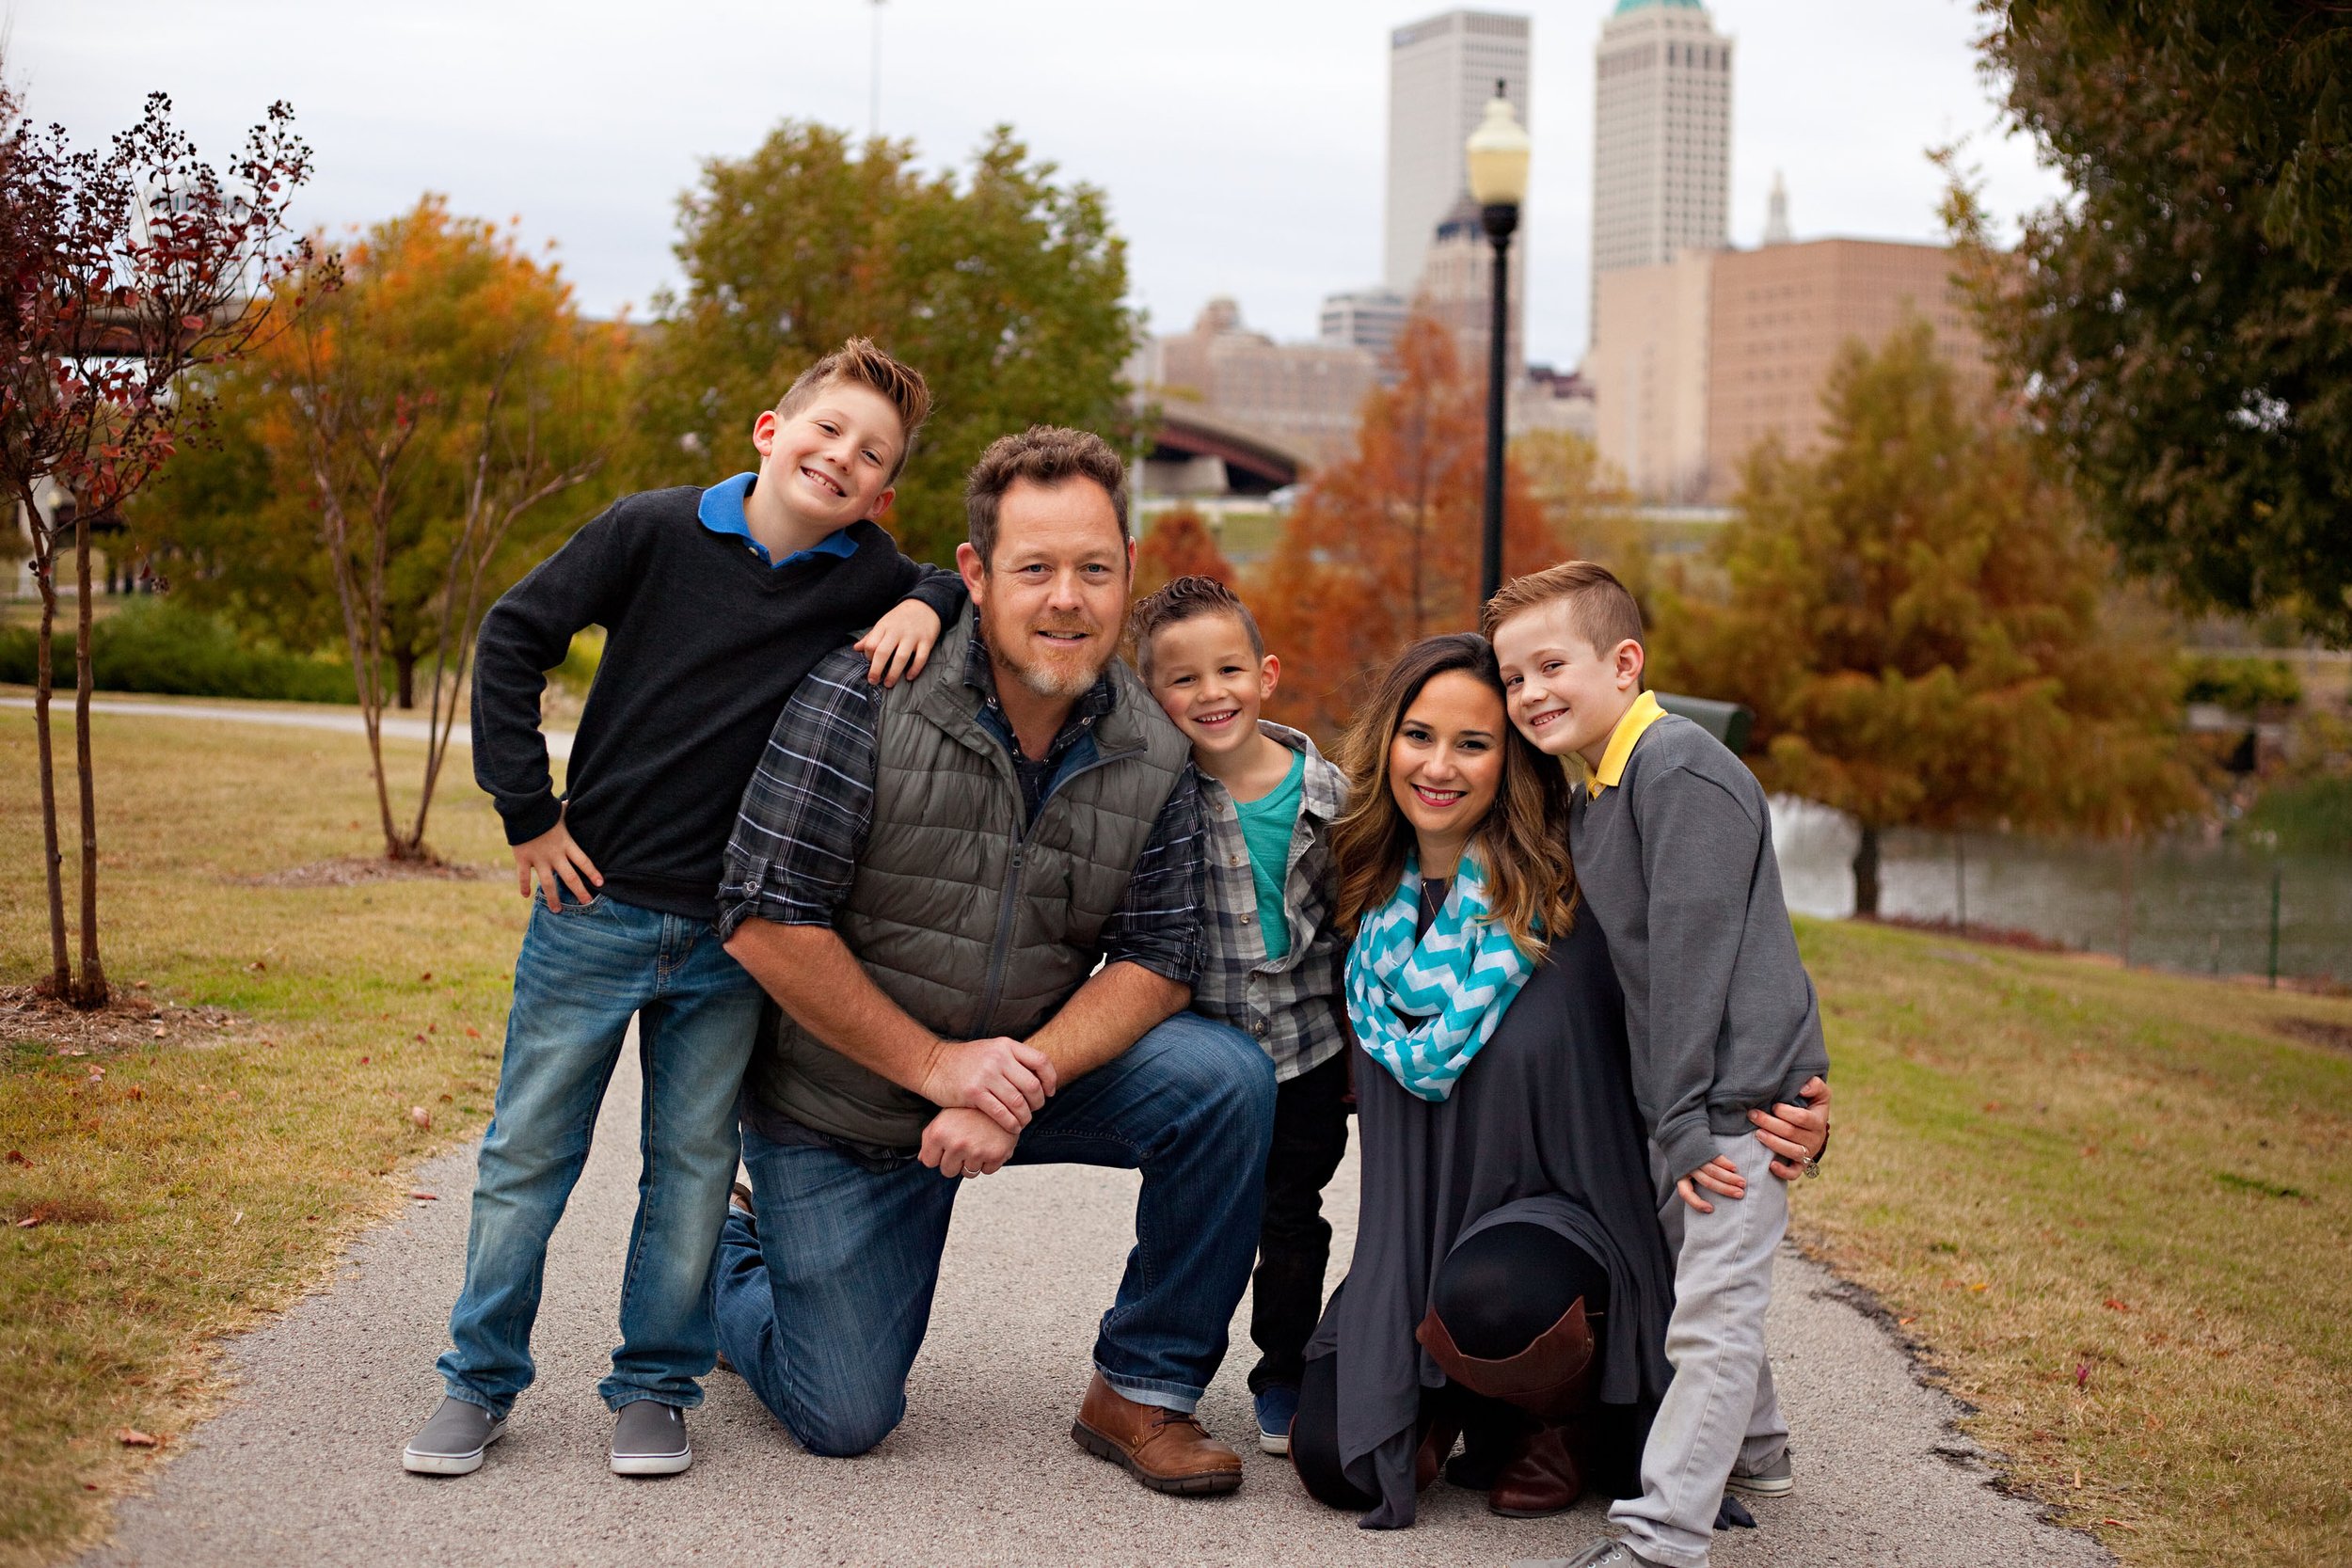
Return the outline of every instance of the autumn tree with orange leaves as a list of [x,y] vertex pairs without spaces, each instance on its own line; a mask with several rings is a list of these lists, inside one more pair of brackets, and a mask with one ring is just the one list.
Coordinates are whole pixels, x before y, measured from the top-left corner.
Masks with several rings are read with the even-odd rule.
[[[564,542],[607,498],[580,488],[599,474],[620,433],[627,327],[584,320],[557,264],[525,250],[510,228],[453,214],[431,195],[409,212],[320,257],[340,269],[342,287],[304,300],[286,330],[221,384],[222,438],[215,452],[175,472],[138,524],[176,559],[174,593],[298,648],[340,639],[350,660],[371,753],[387,858],[430,861],[425,823],[456,723],[479,620],[502,591]],[[421,786],[411,800],[395,800],[381,744],[381,716],[393,704],[422,707],[431,728]]]
[[[1396,380],[1367,398],[1354,453],[1312,476],[1250,598],[1273,649],[1282,657],[1289,675],[1270,705],[1271,715],[1325,737],[1335,736],[1377,672],[1402,648],[1423,636],[1475,628],[1484,468],[1482,390],[1459,365],[1452,335],[1433,320],[1416,314],[1401,331],[1394,349]],[[1549,564],[1563,554],[1542,507],[1515,461],[1505,460],[1503,571],[1507,578]]]
[[1178,505],[1154,520],[1136,550],[1133,594],[1137,601],[1181,576],[1203,576],[1229,586],[1236,582],[1236,574],[1199,510],[1187,505]]

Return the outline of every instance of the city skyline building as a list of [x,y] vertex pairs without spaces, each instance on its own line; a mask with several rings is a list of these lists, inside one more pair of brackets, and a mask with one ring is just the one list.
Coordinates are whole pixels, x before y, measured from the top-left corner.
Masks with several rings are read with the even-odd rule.
[[1394,291],[1377,287],[1335,293],[1325,297],[1320,310],[1318,341],[1327,346],[1362,348],[1384,361],[1392,350],[1396,339],[1410,312],[1410,300]]
[[1795,459],[1813,456],[1822,444],[1820,395],[1845,344],[1855,340],[1874,350],[1911,318],[1929,324],[1938,356],[1953,368],[1963,400],[1980,401],[1994,395],[1992,368],[1954,277],[1951,253],[1941,245],[1849,239],[1783,240],[1751,250],[1685,250],[1669,262],[1611,271],[1600,277],[1596,341],[1585,367],[1595,391],[1595,434],[1601,456],[1645,500],[1669,503],[1723,502],[1736,493],[1749,452],[1769,437]]
[[[1466,192],[1436,230],[1413,304],[1445,327],[1453,335],[1463,373],[1483,385],[1486,368],[1490,335],[1493,245],[1484,230],[1478,206]],[[1514,385],[1524,377],[1523,308],[1526,266],[1510,269],[1505,365]]]
[[1406,24],[1391,31],[1382,280],[1389,291],[1410,298],[1417,291],[1438,230],[1467,191],[1464,145],[1500,82],[1522,126],[1530,126],[1530,22],[1518,14],[1456,8]]
[[1592,341],[1597,348],[1602,279],[1610,271],[1669,262],[1687,250],[1712,250],[1727,245],[1734,41],[1718,31],[1701,0],[1618,0],[1596,46],[1594,200],[1590,287]]

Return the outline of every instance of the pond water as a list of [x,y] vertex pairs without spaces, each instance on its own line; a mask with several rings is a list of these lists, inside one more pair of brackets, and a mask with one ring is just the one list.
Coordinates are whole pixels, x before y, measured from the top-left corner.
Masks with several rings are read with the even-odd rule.
[[[2196,974],[2267,974],[2274,878],[2279,899],[2279,973],[2352,982],[2352,855],[2268,853],[2239,843],[2170,839],[2140,844],[2129,859],[2119,846],[1987,833],[1965,834],[1957,859],[1952,835],[1898,830],[1882,837],[1882,913],[1893,917],[1948,920],[1957,918],[1964,866],[1965,918],[1970,925],[2018,929],[2078,949],[2123,954],[2128,929],[2129,961]],[[1815,803],[1782,796],[1773,800],[1775,843],[1790,909],[1800,913],[1841,919],[1854,911],[1851,862],[1859,833],[1850,818]]]

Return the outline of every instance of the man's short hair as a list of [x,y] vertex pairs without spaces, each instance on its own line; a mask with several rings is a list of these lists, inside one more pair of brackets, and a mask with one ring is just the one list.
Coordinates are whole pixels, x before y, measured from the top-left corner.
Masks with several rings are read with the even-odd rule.
[[1129,539],[1126,468],[1119,454],[1098,436],[1078,429],[1039,425],[1016,435],[1000,437],[988,448],[967,476],[966,497],[968,535],[985,572],[991,564],[1000,504],[1006,490],[1023,479],[1048,488],[1077,477],[1094,482],[1109,495],[1123,544]]
[[1152,660],[1152,641],[1156,634],[1173,626],[1209,614],[1228,614],[1239,620],[1255,657],[1263,658],[1266,647],[1258,624],[1244,601],[1229,586],[1208,576],[1180,576],[1136,604],[1129,618],[1138,666],[1148,680]]
[[1566,605],[1568,628],[1604,657],[1625,641],[1643,641],[1642,616],[1635,597],[1609,569],[1596,562],[1573,560],[1509,580],[1485,604],[1480,628],[1490,640],[1501,624],[1524,612],[1560,601]]
[[902,428],[901,446],[888,476],[891,483],[898,478],[913,449],[915,436],[930,415],[932,398],[921,373],[885,352],[866,337],[852,337],[837,349],[823,356],[796,377],[774,408],[779,419],[790,420],[828,387],[844,382],[864,386],[882,396],[896,410]]

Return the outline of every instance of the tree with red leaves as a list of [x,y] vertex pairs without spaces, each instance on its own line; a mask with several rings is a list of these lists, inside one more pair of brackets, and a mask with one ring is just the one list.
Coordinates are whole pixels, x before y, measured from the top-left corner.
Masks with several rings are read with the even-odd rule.
[[[1475,628],[1484,465],[1483,392],[1459,365],[1452,334],[1431,318],[1416,314],[1395,343],[1396,380],[1367,398],[1355,453],[1312,476],[1250,598],[1270,643],[1292,673],[1271,705],[1277,717],[1328,738],[1346,723],[1364,688],[1397,651],[1423,636]],[[1564,553],[1518,464],[1506,458],[1503,567],[1506,578],[1549,565]]]
[[[40,600],[35,707],[55,994],[83,1007],[103,1006],[109,995],[98,942],[96,819],[89,724],[92,531],[116,522],[119,512],[204,424],[210,400],[197,371],[244,355],[277,327],[278,313],[264,302],[281,278],[304,270],[311,247],[286,225],[286,206],[311,171],[310,148],[294,133],[290,107],[274,103],[226,176],[199,159],[188,137],[172,124],[167,96],[150,94],[141,121],[102,151],[73,150],[62,126],[38,130],[8,103],[0,119],[0,483],[27,520]],[[79,974],[69,958],[50,714],[58,554],[66,523],[43,518],[34,496],[48,481],[74,498],[72,542],[77,569],[75,734],[80,820]]]
[[1237,576],[1201,514],[1193,506],[1181,504],[1156,518],[1136,550],[1133,595],[1138,600],[1177,578],[1189,575],[1205,577],[1231,586]]

